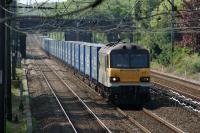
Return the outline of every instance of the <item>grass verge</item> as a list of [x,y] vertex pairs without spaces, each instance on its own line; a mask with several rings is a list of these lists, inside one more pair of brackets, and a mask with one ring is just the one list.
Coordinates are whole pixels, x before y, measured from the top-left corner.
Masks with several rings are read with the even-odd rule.
[[13,81],[12,82],[11,90],[12,94],[12,107],[13,121],[7,121],[6,124],[6,133],[27,133],[27,126],[26,113],[22,110],[19,109],[20,103],[21,100],[24,106],[25,101],[25,97],[24,96],[20,97],[20,82],[22,79],[22,87],[24,92],[24,89],[25,91],[24,86],[25,88],[23,78],[24,72],[22,68],[17,68],[16,71],[17,80]]

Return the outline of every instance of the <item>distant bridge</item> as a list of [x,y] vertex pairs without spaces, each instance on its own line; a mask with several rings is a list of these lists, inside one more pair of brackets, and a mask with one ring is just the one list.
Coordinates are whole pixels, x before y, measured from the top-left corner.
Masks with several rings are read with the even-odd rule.
[[56,31],[63,32],[71,30],[89,31],[109,32],[132,32],[135,30],[133,22],[129,21],[120,20],[116,20],[96,19],[70,19],[50,17],[34,16],[21,16],[16,19],[16,22],[18,22],[19,26],[20,29],[24,31],[31,32],[37,31],[39,30],[41,32],[54,32]]

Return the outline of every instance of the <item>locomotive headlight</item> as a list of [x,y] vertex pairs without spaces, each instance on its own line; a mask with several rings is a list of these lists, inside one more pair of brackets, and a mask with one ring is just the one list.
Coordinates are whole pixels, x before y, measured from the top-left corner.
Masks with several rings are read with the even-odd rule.
[[111,79],[115,82],[117,79],[114,77]]
[[150,82],[150,77],[141,77],[140,80],[142,82]]
[[120,78],[118,77],[110,77],[110,82],[119,82],[120,80]]

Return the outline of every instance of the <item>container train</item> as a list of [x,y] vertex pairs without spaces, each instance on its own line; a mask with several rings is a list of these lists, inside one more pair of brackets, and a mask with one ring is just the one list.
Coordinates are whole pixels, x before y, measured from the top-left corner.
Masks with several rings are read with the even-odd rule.
[[84,77],[84,79],[88,79],[91,83],[95,84],[95,90],[99,92],[100,94],[114,103],[120,105],[131,105],[135,104],[140,105],[146,103],[150,98],[150,90],[149,92],[150,84],[150,57],[148,50],[138,45],[121,43],[111,43],[106,45],[94,43],[90,43],[75,41],[60,41],[51,39],[47,37],[40,37],[41,45],[44,51],[45,51],[50,55],[55,57],[61,60],[65,63],[69,65],[78,73]]

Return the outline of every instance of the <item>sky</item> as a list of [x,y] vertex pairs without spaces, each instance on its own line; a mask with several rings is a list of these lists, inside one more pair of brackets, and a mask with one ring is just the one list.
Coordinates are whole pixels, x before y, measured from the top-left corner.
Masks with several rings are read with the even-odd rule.
[[47,1],[50,2],[57,2],[68,1],[66,0],[17,0],[18,3],[29,4],[31,3],[32,4],[36,2],[38,3],[42,3]]

